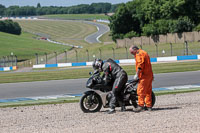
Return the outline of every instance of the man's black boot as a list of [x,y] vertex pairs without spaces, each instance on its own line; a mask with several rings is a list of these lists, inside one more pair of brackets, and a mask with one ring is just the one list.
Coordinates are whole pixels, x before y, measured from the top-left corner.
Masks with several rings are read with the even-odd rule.
[[125,105],[121,106],[121,112],[125,112],[126,111],[126,107],[124,106]]
[[152,107],[147,107],[147,111],[152,111]]
[[112,114],[116,112],[115,109],[111,109],[113,108],[109,109],[107,113],[110,114]]
[[133,108],[133,112],[140,112],[144,110],[144,108],[140,106],[135,107],[137,108]]

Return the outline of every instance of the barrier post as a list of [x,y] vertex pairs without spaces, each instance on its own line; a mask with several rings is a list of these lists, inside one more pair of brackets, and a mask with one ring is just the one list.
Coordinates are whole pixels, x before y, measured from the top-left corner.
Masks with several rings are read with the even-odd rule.
[[57,64],[57,52],[53,52],[55,53],[55,64]]
[[13,65],[13,55],[11,55],[12,62],[11,60],[12,67]]
[[3,56],[3,65],[5,68],[5,56]]
[[45,51],[45,63],[46,65],[48,61],[47,60],[47,53]]
[[65,55],[65,61],[67,64],[67,51],[64,51]]
[[17,56],[15,54],[15,66],[17,66]]
[[77,50],[75,50],[76,54],[76,62],[78,62],[78,57]]
[[10,59],[8,55],[7,57],[7,67],[11,66],[10,65]]
[[87,60],[89,63],[89,53],[88,49],[86,49],[87,56]]
[[155,44],[156,48],[156,57],[158,57],[158,46],[159,45]]
[[126,53],[126,57],[128,60],[128,51],[126,46],[125,45]]
[[99,47],[100,59],[102,59],[101,49]]
[[36,59],[36,66],[38,63],[38,53],[35,53]]
[[115,52],[114,48],[112,48],[113,52],[113,59],[115,59]]
[[170,43],[171,51],[171,57],[172,55],[172,43]]
[[185,41],[185,45],[186,55],[188,55],[188,43],[189,42]]
[[141,50],[142,49],[142,45],[140,45]]

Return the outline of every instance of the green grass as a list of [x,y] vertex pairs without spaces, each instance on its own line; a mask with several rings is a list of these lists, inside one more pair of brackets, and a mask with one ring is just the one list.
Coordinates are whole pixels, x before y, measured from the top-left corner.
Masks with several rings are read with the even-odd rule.
[[88,43],[84,41],[85,37],[97,31],[96,27],[82,22],[81,21],[77,22],[68,21],[50,20],[29,20],[31,21],[23,20],[17,20],[18,24],[19,23],[23,30],[31,33],[41,34],[51,39],[56,41],[70,44],[75,45],[79,45],[83,46],[88,44]]
[[38,100],[34,101],[32,100],[24,101],[14,102],[0,103],[0,108],[12,107],[25,106],[40,105],[56,104],[70,103],[79,102],[80,97],[76,97],[74,98],[62,98],[54,99]]
[[101,19],[108,20],[108,17],[110,17],[103,14],[59,14],[57,15],[45,15],[41,17],[43,18],[58,19],[74,20],[92,20]]
[[110,35],[110,31],[106,33],[102,36],[101,36],[99,40],[102,42],[113,42],[112,37]]
[[200,88],[195,88],[191,89],[186,89],[178,90],[164,91],[159,91],[155,92],[156,97],[157,96],[164,95],[176,94],[183,93],[187,93],[200,91]]
[[47,42],[48,41],[42,41],[37,39],[36,36],[25,32],[23,32],[20,36],[16,35],[9,34],[1,32],[0,33],[0,57],[5,56],[9,56],[12,51],[14,55],[17,55],[18,59],[30,59],[35,57],[35,53],[41,54],[48,53],[52,53],[55,51],[62,51],[70,48],[71,47],[60,45],[59,45]]
[[[163,73],[179,72],[192,71],[196,71],[200,70],[200,62],[198,61],[192,61],[188,62],[184,62],[170,63],[160,63],[162,64],[154,63],[153,62],[152,67],[154,74]],[[123,67],[127,72],[130,75],[134,75],[135,73],[135,66],[123,66]]]
[[[4,83],[23,82],[42,81],[53,80],[72,79],[83,78],[88,78],[89,76],[88,72],[93,71],[91,67],[90,68],[70,69],[61,70],[57,71],[42,71],[36,72],[8,73],[0,73],[1,74],[0,79],[0,83]],[[158,73],[180,72],[189,71],[195,71],[200,70],[200,62],[198,61],[194,61],[192,62],[187,62],[169,63],[153,64],[153,71],[155,74]],[[124,69],[128,74],[128,75],[132,75],[135,74],[135,66],[131,65],[132,66],[122,66]]]

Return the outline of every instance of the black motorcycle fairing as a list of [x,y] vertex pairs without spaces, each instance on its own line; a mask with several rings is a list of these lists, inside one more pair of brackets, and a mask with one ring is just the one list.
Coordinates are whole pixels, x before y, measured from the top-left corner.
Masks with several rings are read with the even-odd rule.
[[88,80],[86,84],[86,87],[94,90],[99,90],[103,92],[107,92],[112,90],[112,88],[113,82],[111,82],[107,84],[105,84],[105,81],[103,79],[104,74],[101,78],[100,72],[99,71],[95,71]]

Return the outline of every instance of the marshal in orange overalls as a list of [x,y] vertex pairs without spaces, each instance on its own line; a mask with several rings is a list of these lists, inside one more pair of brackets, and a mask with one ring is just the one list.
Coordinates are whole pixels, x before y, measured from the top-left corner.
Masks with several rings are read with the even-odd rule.
[[139,49],[136,54],[135,56],[136,64],[136,70],[137,72],[139,67],[140,69],[140,71],[138,76],[139,78],[139,82],[137,90],[138,98],[138,105],[142,107],[144,107],[144,103],[146,106],[147,107],[152,107],[152,100],[151,96],[152,92],[152,87],[153,75],[152,68],[149,55],[143,50]]

